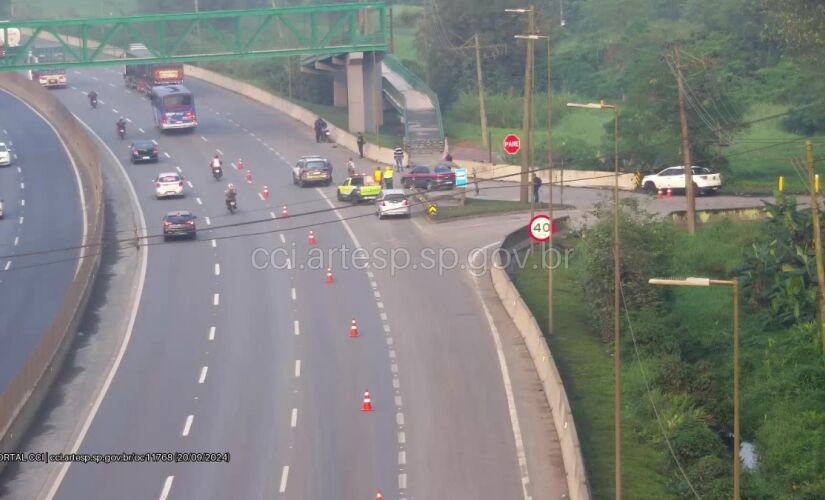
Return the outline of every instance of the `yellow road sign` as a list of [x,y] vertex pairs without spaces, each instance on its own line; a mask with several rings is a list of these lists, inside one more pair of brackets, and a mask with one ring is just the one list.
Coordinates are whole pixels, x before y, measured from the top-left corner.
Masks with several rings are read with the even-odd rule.
[[428,213],[431,217],[434,217],[437,213],[437,206],[434,204],[430,204],[427,209]]

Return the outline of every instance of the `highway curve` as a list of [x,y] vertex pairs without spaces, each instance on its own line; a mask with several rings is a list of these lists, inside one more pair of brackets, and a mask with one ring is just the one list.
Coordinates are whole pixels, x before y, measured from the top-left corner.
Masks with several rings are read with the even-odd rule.
[[51,127],[29,107],[8,93],[0,91],[0,142],[5,142],[16,156],[11,165],[0,167],[0,199],[4,200],[5,216],[0,222],[0,391],[4,390],[18,372],[57,313],[77,268],[77,250],[37,255],[26,255],[41,250],[75,247],[82,241],[83,222],[77,176],[67,153]]
[[[186,83],[195,91],[201,125],[193,134],[160,135],[153,127],[147,99],[124,89],[115,69],[71,73],[73,89],[61,95],[67,106],[94,129],[125,163],[129,139],[156,138],[162,151],[160,164],[126,165],[153,236],[159,233],[161,216],[168,210],[185,209],[198,213],[198,241],[165,242],[151,237],[146,280],[129,347],[78,451],[82,453],[201,452],[230,453],[230,463],[75,464],[68,468],[55,497],[60,499],[229,498],[367,499],[381,490],[385,498],[448,498],[505,500],[523,498],[525,489],[495,345],[466,270],[422,270],[427,245],[414,220],[376,221],[371,205],[333,211],[334,188],[299,188],[292,185],[289,166],[302,154],[321,153],[334,161],[336,182],[343,180],[346,151],[314,143],[309,129],[241,97],[194,80]],[[175,200],[154,200],[151,179],[157,172],[179,169],[188,182],[185,198]],[[351,254],[359,246],[370,253],[405,248],[412,258],[409,268],[392,272],[373,259],[366,266]],[[231,216],[224,207],[222,193],[227,180],[239,186],[239,211]],[[212,180],[207,162],[217,149],[224,155],[226,176],[223,182]],[[127,141],[117,139],[113,123],[121,115],[129,118]],[[91,110],[83,93],[94,87],[102,99],[100,109]],[[363,391],[369,390],[375,411],[361,412]],[[314,252],[338,249],[334,259],[308,259]],[[353,318],[361,332],[359,338],[348,338]],[[311,227],[319,242],[310,248],[306,237]],[[325,267],[332,266],[334,283],[325,283]],[[228,165],[243,157],[244,172]],[[260,195],[268,185],[269,199]]]

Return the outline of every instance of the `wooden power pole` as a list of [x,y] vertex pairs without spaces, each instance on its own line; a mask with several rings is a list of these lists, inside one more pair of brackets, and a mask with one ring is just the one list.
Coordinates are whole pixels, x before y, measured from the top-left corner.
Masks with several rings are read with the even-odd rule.
[[474,43],[476,66],[477,82],[477,86],[479,98],[480,114],[481,131],[483,143],[485,148],[490,147],[488,135],[488,124],[486,110],[484,86],[483,85],[483,77],[481,53],[481,48],[478,33],[474,34]]
[[687,225],[689,234],[695,234],[696,225],[694,185],[692,179],[692,164],[690,150],[689,132],[686,113],[684,80],[681,65],[680,51],[678,45],[675,49],[675,56],[679,101],[679,112],[681,135],[681,141],[682,157],[685,174],[685,184],[687,203]]
[[821,348],[824,355],[825,353],[825,269],[823,266],[823,257],[822,242],[819,215],[819,208],[816,177],[814,171],[813,145],[810,141],[806,141],[806,164],[808,173],[810,189],[812,217],[815,248],[816,267],[818,286],[818,294],[819,316],[821,340]]

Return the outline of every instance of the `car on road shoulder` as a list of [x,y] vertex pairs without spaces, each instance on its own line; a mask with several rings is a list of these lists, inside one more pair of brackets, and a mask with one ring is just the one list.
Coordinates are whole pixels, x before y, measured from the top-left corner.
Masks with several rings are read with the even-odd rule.
[[455,173],[448,165],[440,164],[434,167],[426,166],[415,166],[406,174],[402,176],[401,182],[402,186],[408,189],[413,188],[428,190],[440,188],[454,189],[456,181]]
[[381,191],[381,185],[374,180],[371,176],[364,174],[358,174],[347,178],[347,179],[342,185],[338,186],[337,193],[337,197],[339,201],[348,201],[357,203],[363,201],[373,200],[377,199]]
[[407,195],[403,189],[384,189],[380,194],[376,202],[376,213],[379,219],[383,219],[386,216],[402,216],[411,217],[410,202]]
[[187,211],[169,211],[162,219],[162,228],[165,241],[172,237],[188,237],[192,239],[196,239],[196,228],[195,219],[198,217]]
[[11,164],[11,152],[6,143],[0,142],[0,166],[5,166]]
[[158,146],[150,140],[139,140],[134,142],[129,146],[130,152],[130,159],[133,164],[144,161],[153,162],[159,162],[158,150]]
[[153,180],[155,187],[155,194],[156,198],[173,197],[179,197],[183,196],[183,177],[179,174],[175,172],[164,172],[166,173],[161,173]]
[[328,159],[317,156],[304,156],[299,159],[292,171],[293,184],[303,187],[310,184],[320,184],[328,186],[332,183],[332,164]]
[[[655,193],[659,190],[686,190],[686,181],[685,170],[683,166],[673,166],[665,169],[655,174],[648,175],[643,178],[640,185],[647,191],[651,193]],[[709,169],[697,166],[692,166],[692,178],[696,194],[700,195],[717,191],[721,186],[721,178],[720,174],[711,172]]]

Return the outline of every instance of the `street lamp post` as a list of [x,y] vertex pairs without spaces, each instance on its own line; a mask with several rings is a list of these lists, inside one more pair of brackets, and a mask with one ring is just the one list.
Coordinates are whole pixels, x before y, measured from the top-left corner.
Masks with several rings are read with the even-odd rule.
[[568,107],[603,110],[612,109],[614,113],[614,183],[613,196],[614,200],[613,227],[614,293],[614,409],[615,488],[615,496],[616,500],[621,500],[621,363],[620,324],[620,296],[621,284],[620,277],[619,192],[618,186],[619,172],[619,106],[607,104],[602,101],[598,103],[581,104],[577,103],[567,103]]
[[529,8],[505,9],[505,12],[528,15],[528,31],[526,35],[521,35],[526,41],[527,51],[526,56],[524,90],[523,128],[524,142],[524,149],[522,155],[522,164],[520,198],[521,203],[526,203],[529,198],[528,175],[530,168],[530,163],[532,147],[531,140],[532,100],[533,78],[533,61],[535,34],[535,10],[532,4]]
[[733,500],[740,499],[740,416],[740,346],[739,284],[737,279],[727,280],[716,280],[705,278],[690,277],[685,279],[666,279],[654,278],[649,280],[649,284],[669,286],[700,286],[707,287],[717,285],[732,287],[733,301],[733,390],[734,422],[733,469]]

